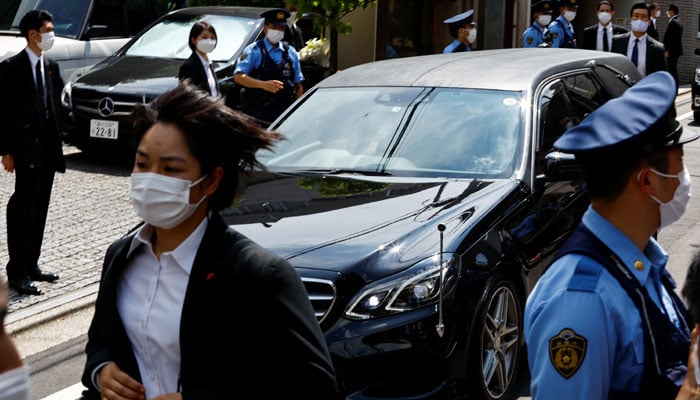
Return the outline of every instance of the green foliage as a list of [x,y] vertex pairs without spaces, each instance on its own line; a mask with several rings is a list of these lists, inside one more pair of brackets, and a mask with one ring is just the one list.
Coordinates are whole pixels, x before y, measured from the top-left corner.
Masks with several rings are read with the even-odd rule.
[[320,37],[324,37],[325,30],[328,29],[332,34],[335,33],[347,35],[351,32],[352,28],[349,23],[342,21],[342,18],[349,13],[358,9],[365,9],[372,5],[376,4],[376,0],[286,0],[287,7],[295,7],[299,13],[315,13],[316,17],[314,21],[314,30]]

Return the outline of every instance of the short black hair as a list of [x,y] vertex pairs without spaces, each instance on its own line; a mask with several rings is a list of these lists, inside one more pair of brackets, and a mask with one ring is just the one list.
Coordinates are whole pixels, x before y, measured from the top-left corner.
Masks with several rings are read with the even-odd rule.
[[600,0],[597,6],[597,10],[599,10],[602,4],[603,5],[609,5],[611,9],[611,11],[614,11],[614,6],[610,1],[606,0]]
[[461,23],[454,23],[449,25],[449,33],[450,33],[452,37],[456,39],[458,36],[458,31],[463,28],[466,29],[469,25],[473,25],[473,22],[468,19],[465,22]]
[[200,21],[193,24],[189,34],[188,44],[190,48],[193,52],[196,51],[196,46],[192,43],[192,39],[197,38],[203,31],[207,31],[211,32],[214,36],[218,38],[218,37],[214,28],[212,25],[204,21]]
[[649,16],[651,16],[651,12],[646,2],[638,2],[634,4],[633,4],[630,10],[630,16],[632,15],[635,9],[646,9],[647,11]]
[[136,147],[147,131],[157,122],[173,123],[184,135],[188,148],[200,164],[203,174],[208,175],[217,167],[221,167],[224,173],[218,189],[210,198],[209,209],[219,211],[231,205],[238,191],[239,174],[255,167],[264,168],[255,156],[258,149],[271,150],[274,142],[283,138],[281,133],[271,130],[266,130],[254,118],[228,107],[186,80],[181,82],[174,88],[162,94],[148,105],[138,104],[131,115],[135,133],[134,138]]
[[668,10],[669,10],[673,11],[675,15],[679,14],[679,9],[677,5],[672,3],[670,5],[669,3]]
[[648,8],[651,10],[655,10],[659,8],[659,7],[658,3],[654,2],[650,2],[649,4],[648,2]]
[[52,14],[46,10],[29,10],[23,17],[20,22],[19,26],[21,35],[27,39],[30,30],[35,30],[38,32],[44,24],[46,22],[52,22],[53,18]]

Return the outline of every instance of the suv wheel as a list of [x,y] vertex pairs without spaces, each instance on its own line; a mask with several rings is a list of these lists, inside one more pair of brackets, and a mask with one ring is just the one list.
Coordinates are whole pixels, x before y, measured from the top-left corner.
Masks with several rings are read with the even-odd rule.
[[467,361],[471,375],[468,382],[475,398],[491,400],[511,398],[516,386],[521,354],[521,339],[523,311],[519,293],[507,278],[497,275],[488,282],[477,311],[476,333],[471,342],[471,350]]

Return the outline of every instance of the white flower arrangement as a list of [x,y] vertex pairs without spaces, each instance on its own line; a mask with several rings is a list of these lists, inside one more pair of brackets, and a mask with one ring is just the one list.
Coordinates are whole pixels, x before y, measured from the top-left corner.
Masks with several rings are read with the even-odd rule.
[[330,44],[326,38],[315,38],[306,42],[306,46],[299,51],[299,57],[300,61],[312,62],[322,67],[327,68],[329,67],[329,62]]

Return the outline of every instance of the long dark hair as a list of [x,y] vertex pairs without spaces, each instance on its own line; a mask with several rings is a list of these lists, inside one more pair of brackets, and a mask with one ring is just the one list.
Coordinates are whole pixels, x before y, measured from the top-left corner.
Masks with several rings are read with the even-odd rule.
[[238,188],[240,172],[244,172],[256,167],[264,168],[256,158],[256,152],[260,149],[272,149],[274,142],[283,138],[279,132],[266,130],[258,124],[254,118],[230,108],[186,81],[182,81],[174,88],[164,93],[148,105],[141,104],[135,107],[131,117],[135,132],[135,148],[140,142],[143,136],[154,123],[159,122],[172,123],[184,133],[185,140],[192,154],[200,163],[203,174],[209,174],[217,167],[222,167],[224,173],[217,192],[212,195],[209,204],[209,208],[216,211],[226,208],[232,204]]

